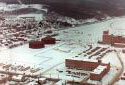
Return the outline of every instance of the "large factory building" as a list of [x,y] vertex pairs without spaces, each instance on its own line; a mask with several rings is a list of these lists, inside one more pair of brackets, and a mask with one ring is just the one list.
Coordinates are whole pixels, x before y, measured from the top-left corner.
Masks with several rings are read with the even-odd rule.
[[44,38],[43,37],[41,41],[45,43],[46,44],[55,44],[56,43],[56,39],[51,37],[52,36],[48,36]]
[[104,31],[103,34],[103,38],[102,43],[105,44],[109,44],[116,47],[125,47],[125,37],[121,36],[117,36],[112,34],[109,34],[109,31]]
[[29,48],[37,49],[42,48],[46,47],[45,46],[43,42],[39,41],[30,41],[29,44]]
[[51,37],[52,36],[48,36],[46,37],[41,39],[41,41],[34,40],[29,42],[29,48],[38,49],[40,48],[44,48],[46,44],[55,44],[56,43],[56,39]]
[[98,65],[102,62],[97,60],[84,59],[86,60],[76,59],[66,59],[65,66],[66,64],[66,67],[70,68],[83,69],[88,71],[92,71],[93,70],[97,67],[98,67]]
[[93,80],[98,80],[98,81],[102,80],[102,79],[110,70],[110,64],[103,64],[105,65],[100,65],[90,73],[90,79]]
[[73,59],[66,59],[65,62],[66,67],[74,69],[82,69],[87,71],[91,71],[90,76],[90,80],[95,80],[99,81],[103,79],[102,78],[110,71],[110,62],[109,64],[105,64],[100,61],[102,60],[96,60],[86,59],[82,60],[77,58]]

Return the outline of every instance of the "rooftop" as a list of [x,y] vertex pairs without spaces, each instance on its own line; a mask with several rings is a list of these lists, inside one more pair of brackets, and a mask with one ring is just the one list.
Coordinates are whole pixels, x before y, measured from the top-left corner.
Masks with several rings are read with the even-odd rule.
[[68,58],[66,59],[73,60],[77,60],[81,61],[94,62],[98,62],[98,60],[93,59],[81,58]]
[[100,65],[95,69],[94,70],[94,71],[90,73],[97,74],[101,74],[102,70],[103,72],[105,68],[106,69],[108,67]]

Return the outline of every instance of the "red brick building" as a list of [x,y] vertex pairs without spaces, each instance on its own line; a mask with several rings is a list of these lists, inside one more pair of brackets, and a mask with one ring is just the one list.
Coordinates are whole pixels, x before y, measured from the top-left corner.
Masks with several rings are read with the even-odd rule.
[[120,47],[125,47],[125,37],[121,36],[117,36],[112,34],[109,34],[109,31],[104,31],[103,34],[103,39],[102,43],[105,44],[111,44],[113,46],[118,47],[122,48]]
[[96,60],[92,60],[86,59],[86,60],[72,59],[66,59],[65,62],[66,67],[70,68],[83,69],[89,71],[91,71],[98,67],[98,65],[102,64],[101,63],[101,61]]
[[98,80],[98,81],[102,80],[103,77],[109,72],[110,68],[110,64],[106,64],[104,65],[100,65],[90,73],[90,79],[93,80]]
[[98,60],[84,59],[85,60],[77,59],[66,59],[65,62],[66,67],[70,68],[74,69],[72,68],[77,69],[81,69],[89,71],[93,71],[90,73],[90,79],[93,80],[98,80],[96,81],[102,80],[102,79],[110,70],[110,64],[105,64],[100,61],[102,60]]
[[51,37],[52,36],[48,36],[44,38],[43,37],[42,42],[44,42],[46,44],[55,44],[56,43],[56,39]]
[[104,31],[103,34],[103,43],[106,44],[111,44],[111,34],[110,36],[108,31]]
[[29,44],[29,48],[37,49],[40,48],[44,48],[45,47],[43,42],[39,41],[30,41]]

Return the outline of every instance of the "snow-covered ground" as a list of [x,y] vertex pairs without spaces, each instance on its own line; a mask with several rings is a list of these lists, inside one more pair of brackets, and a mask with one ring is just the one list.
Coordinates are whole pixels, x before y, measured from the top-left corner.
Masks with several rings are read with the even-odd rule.
[[[125,75],[123,75],[125,72],[125,60],[124,62],[125,58],[125,54],[121,52],[120,51],[119,55],[123,61],[124,67],[124,71],[122,75],[121,76],[121,77]],[[121,79],[115,84],[118,85],[125,85],[125,80],[121,80]]]
[[[122,67],[121,66],[121,64],[118,58],[117,57],[116,53],[114,52],[111,53],[102,58],[102,61],[105,62],[110,62],[112,66]],[[113,60],[112,61],[112,59],[113,59]]]
[[[60,40],[63,40],[58,43],[54,45],[49,45],[42,49],[30,49],[28,46],[28,44],[18,47],[11,49],[6,49],[8,48],[2,49],[1,48],[0,55],[0,61],[4,63],[9,63],[19,65],[35,67],[38,67],[43,69],[41,72],[41,73],[49,75],[53,69],[54,68],[62,65],[63,63],[63,66],[66,58],[71,58],[78,55],[78,54],[83,52],[83,51],[87,49],[86,47],[85,49],[86,44],[91,43],[94,45],[92,46],[98,46],[97,44],[98,40],[101,40],[102,38],[103,31],[108,30],[114,30],[114,27],[111,27],[111,24],[115,22],[119,22],[118,26],[119,25],[125,26],[125,18],[121,17],[123,18],[118,17],[120,18],[116,18],[109,20],[105,21],[96,23],[73,28],[57,31],[59,34],[59,36],[55,37]],[[116,54],[115,53],[111,53],[102,58],[103,62],[110,62],[113,67],[121,67],[121,66]],[[115,75],[113,74],[109,75],[110,76]],[[59,74],[55,75],[58,77],[57,75]],[[56,74],[51,74],[54,75]],[[109,45],[108,47],[110,47]],[[62,76],[64,76],[63,74]],[[66,78],[68,78],[67,76]]]

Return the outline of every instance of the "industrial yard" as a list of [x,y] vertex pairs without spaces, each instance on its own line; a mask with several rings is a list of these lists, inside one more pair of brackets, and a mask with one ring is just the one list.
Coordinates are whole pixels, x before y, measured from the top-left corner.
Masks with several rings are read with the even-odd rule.
[[26,13],[21,15],[17,14],[17,15],[13,14],[16,7],[20,10],[23,8],[19,5],[8,5],[6,9],[3,7],[7,4],[2,4],[0,9],[5,9],[0,12],[5,13],[2,11],[11,11],[11,16],[7,16],[7,14],[1,16],[0,25],[0,85],[124,85],[125,81],[125,69],[124,67],[125,63],[124,59],[125,51],[124,46],[125,48],[125,39],[124,35],[125,31],[125,17],[108,17],[104,20],[100,21],[94,18],[85,20],[76,20],[72,18],[62,16],[56,13],[52,12],[46,14],[47,9],[43,8],[39,5],[26,5],[22,7],[29,8],[36,8],[42,10],[42,13]]

